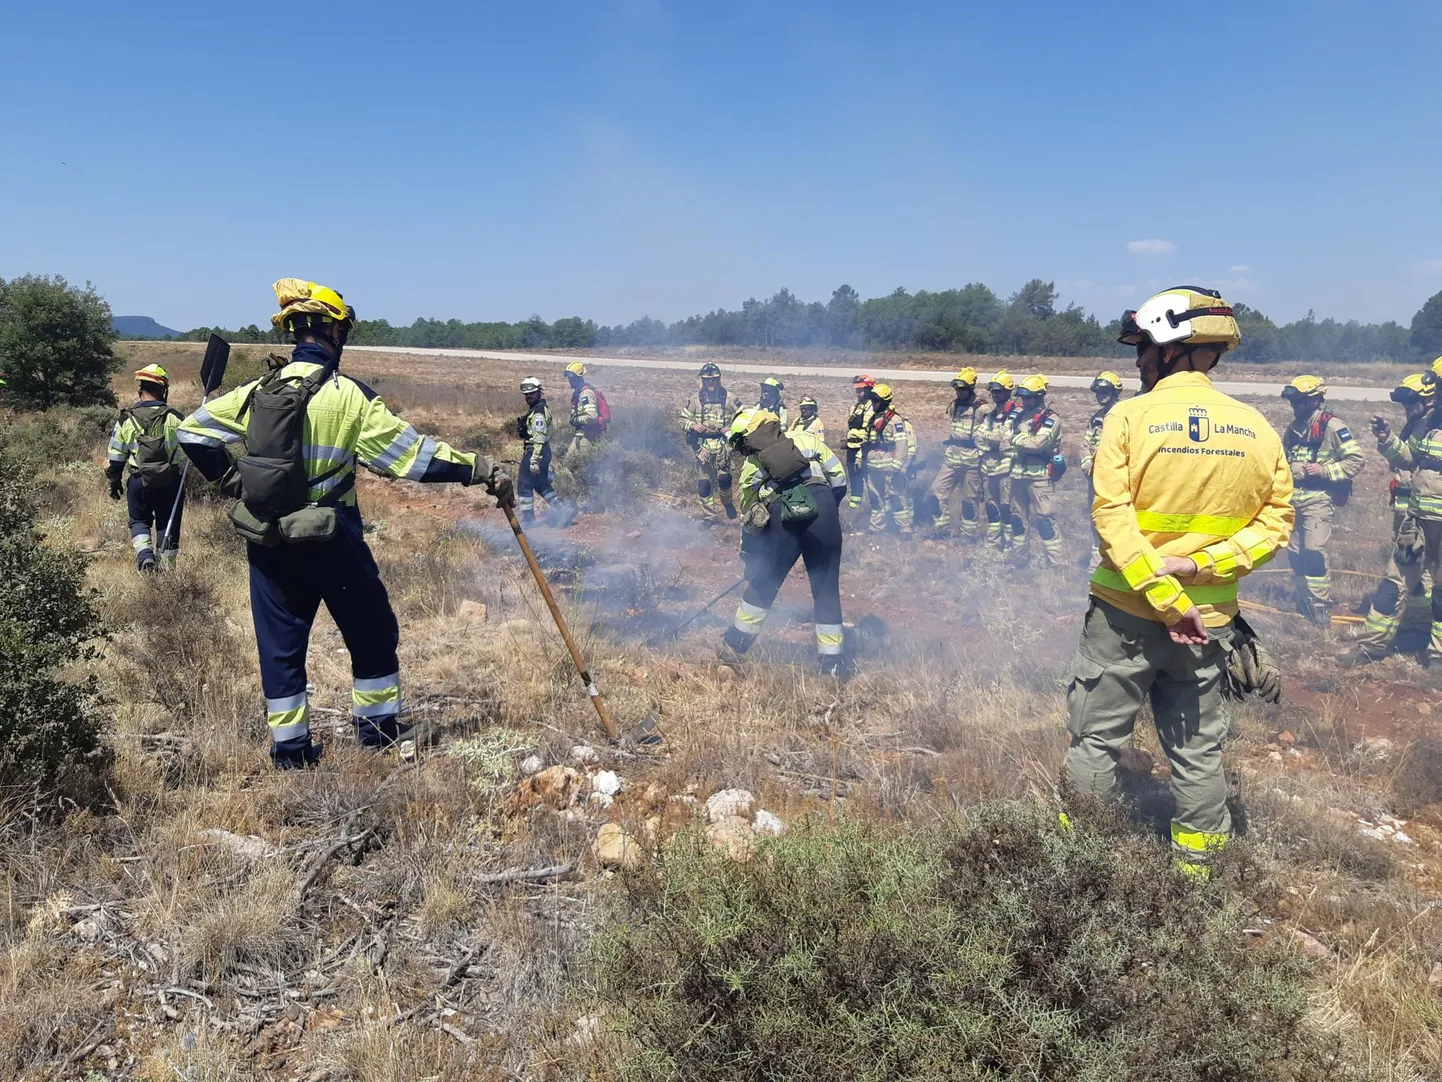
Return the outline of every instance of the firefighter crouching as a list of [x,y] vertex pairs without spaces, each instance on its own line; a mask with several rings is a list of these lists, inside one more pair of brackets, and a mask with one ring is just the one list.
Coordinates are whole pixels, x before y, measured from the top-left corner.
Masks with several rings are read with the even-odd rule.
[[849,484],[848,505],[854,509],[861,507],[862,495],[866,490],[865,469],[867,433],[873,410],[871,392],[876,382],[864,373],[853,377],[853,389],[857,400],[848,414],[845,447],[846,455],[845,462]]
[[1293,407],[1294,419],[1283,434],[1283,445],[1293,474],[1295,523],[1287,551],[1296,581],[1296,600],[1299,611],[1315,624],[1330,626],[1331,585],[1326,556],[1338,506],[1346,505],[1353,481],[1364,465],[1362,451],[1348,428],[1325,408],[1326,383],[1320,377],[1305,374],[1291,381],[1281,393]]
[[843,540],[838,509],[846,494],[846,478],[840,459],[815,435],[794,429],[784,433],[775,414],[758,409],[740,413],[730,428],[731,444],[745,458],[739,476],[738,501],[744,532],[759,540],[747,558],[748,582],[733,623],[723,639],[723,659],[744,655],[760,632],[780,588],[798,558],[803,561],[811,587],[819,664],[822,674],[842,675],[846,668],[839,576]]
[[934,524],[934,538],[946,537],[950,533],[953,497],[960,496],[961,533],[969,539],[976,539],[980,529],[979,509],[981,498],[980,449],[976,440],[976,431],[984,415],[984,409],[976,394],[977,372],[969,366],[956,373],[951,382],[956,398],[945,408],[949,429],[943,451],[943,462],[933,482],[932,491],[940,509]]
[[982,451],[979,467],[981,473],[985,515],[987,521],[985,539],[989,544],[999,548],[1005,546],[1010,518],[1010,480],[1013,458],[1010,440],[1015,427],[1013,422],[1019,408],[1012,398],[1016,380],[1006,371],[998,371],[987,384],[992,406],[983,416],[974,436]]
[[[136,404],[122,411],[109,440],[107,474],[111,499],[126,498],[131,541],[139,572],[156,571],[157,560],[166,565],[173,563],[178,551],[184,499],[177,502],[181,472],[177,464],[181,454],[176,434],[183,416],[167,404],[169,380],[164,367],[152,364],[133,373],[138,387]],[[165,535],[174,508],[175,518],[169,537]],[[122,477],[128,465],[130,473],[122,487]]]
[[[484,459],[422,434],[390,411],[371,388],[339,372],[339,360],[356,315],[335,290],[298,279],[282,279],[273,286],[282,311],[272,317],[273,326],[295,337],[291,362],[212,400],[182,421],[179,444],[201,473],[238,498],[230,521],[247,543],[251,601],[274,763],[280,768],[303,767],[321,757],[310,733],[306,659],[310,629],[323,601],[345,641],[353,672],[352,719],[363,746],[385,747],[402,737],[397,621],[364,534],[354,487],[358,463],[387,476],[425,482],[480,483],[502,503],[512,500],[511,483]],[[245,440],[245,452],[232,469],[227,450]]]
[[1405,514],[1399,519],[1392,564],[1375,594],[1355,660],[1375,660],[1390,651],[1401,624],[1404,599],[1430,593],[1430,633],[1425,655],[1428,665],[1442,662],[1442,591],[1436,587],[1442,566],[1442,417],[1438,411],[1437,382],[1424,376],[1408,376],[1391,396],[1407,410],[1407,421],[1399,434],[1380,416],[1371,422],[1378,449],[1394,469],[1411,478]]
[[[1097,375],[1090,386],[1098,405],[1089,419],[1087,429],[1084,435],[1080,469],[1088,481],[1087,506],[1091,506],[1095,493],[1091,480],[1096,450],[1099,445],[1105,417],[1120,399],[1123,386],[1121,378],[1116,372],[1104,371]],[[1100,559],[1096,536],[1093,529],[1093,543],[1087,566],[1094,568]]]
[[729,395],[721,383],[721,369],[713,363],[706,363],[699,371],[700,386],[698,392],[681,409],[680,416],[688,444],[695,454],[697,470],[697,491],[702,510],[708,519],[714,519],[719,512],[718,495],[730,518],[736,516],[732,499],[731,450],[727,442],[727,431],[732,420],[741,410],[741,403]]
[[1230,307],[1213,291],[1178,286],[1123,314],[1120,342],[1135,346],[1144,393],[1114,407],[1106,418],[1094,465],[1094,519],[1104,560],[1091,579],[1091,598],[1074,663],[1066,702],[1070,745],[1064,766],[1068,782],[1077,791],[1111,794],[1119,758],[1130,741],[1140,705],[1150,701],[1162,749],[1169,760],[1175,809],[1170,834],[1183,869],[1204,872],[1207,855],[1224,844],[1231,828],[1220,747],[1228,725],[1222,706],[1222,680],[1231,653],[1252,646],[1245,624],[1237,624],[1237,581],[1285,546],[1293,521],[1291,471],[1278,436],[1257,410],[1214,389],[1208,374],[1224,352],[1238,346],[1241,336]]
[[895,523],[900,538],[912,538],[914,509],[910,489],[910,469],[916,454],[916,437],[910,423],[893,408],[893,391],[887,384],[877,384],[871,392],[873,414],[867,430],[866,457],[866,477],[870,507],[869,528],[872,533],[885,532],[889,518]]
[[1065,461],[1060,455],[1062,425],[1059,416],[1046,405],[1047,382],[1044,376],[1032,375],[1023,380],[1017,391],[1020,403],[1011,440],[1013,455],[1009,494],[1012,546],[1022,548],[1027,544],[1033,529],[1041,538],[1047,564],[1060,567],[1063,556],[1063,544],[1057,529],[1053,507],[1054,481]]

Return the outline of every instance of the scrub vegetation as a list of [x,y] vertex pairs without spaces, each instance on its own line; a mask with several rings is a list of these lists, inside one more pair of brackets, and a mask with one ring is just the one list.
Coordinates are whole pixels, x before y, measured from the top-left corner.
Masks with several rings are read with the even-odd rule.
[[[242,551],[216,497],[193,490],[178,569],[156,580],[135,574],[121,506],[104,497],[103,424],[80,409],[0,416],[6,495],[35,486],[18,535],[72,606],[94,606],[94,657],[56,655],[44,678],[77,690],[100,751],[0,802],[0,1079],[384,1081],[405,1080],[1105,1078],[1419,1080],[1442,1077],[1442,705],[1435,676],[1404,655],[1358,671],[1340,669],[1344,627],[1321,632],[1287,610],[1290,573],[1267,567],[1244,588],[1253,624],[1285,664],[1285,702],[1235,709],[1227,758],[1245,831],[1210,884],[1174,875],[1165,843],[1165,764],[1144,721],[1123,769],[1130,814],[1082,813],[1068,831],[1056,819],[1063,690],[1084,604],[1084,570],[1028,566],[961,546],[848,533],[841,592],[861,656],[849,684],[816,677],[807,586],[796,574],[743,669],[720,666],[714,651],[734,596],[672,638],[665,630],[740,576],[734,533],[697,524],[690,466],[668,427],[694,379],[686,373],[595,370],[617,418],[613,440],[561,473],[590,504],[572,530],[532,537],[622,728],[651,716],[666,738],[661,749],[607,747],[502,518],[477,491],[360,479],[359,501],[402,627],[402,681],[409,712],[434,734],[413,761],[361,753],[349,731],[350,659],[324,613],[313,634],[308,672],[326,757],[308,773],[270,770]],[[519,366],[353,353],[345,364],[422,429],[514,460]],[[1386,557],[1385,471],[1371,446],[1333,554],[1340,615],[1365,601]],[[726,788],[746,788],[790,829],[725,854],[704,841],[699,809]],[[946,386],[898,382],[898,405],[920,428],[923,489],[938,460]],[[198,345],[122,343],[125,365],[166,364],[180,409],[197,402]],[[1082,484],[1069,473],[1060,492],[1060,529],[1081,560],[1088,544]],[[785,397],[816,396],[829,431],[842,430],[847,382],[797,379]],[[603,825],[635,839],[632,868],[600,869],[593,845]],[[1055,393],[1072,461],[1091,402],[1082,392]],[[609,806],[585,794],[597,770],[615,771],[622,786]],[[559,364],[539,367],[559,414],[566,399]],[[262,364],[259,346],[237,349],[232,371]],[[20,608],[32,636],[63,626]],[[549,788],[522,776],[531,756],[548,768]],[[0,716],[25,728],[49,717],[28,709]],[[21,465],[13,447],[44,441],[45,453]],[[742,399],[755,400],[752,380],[726,379]]]

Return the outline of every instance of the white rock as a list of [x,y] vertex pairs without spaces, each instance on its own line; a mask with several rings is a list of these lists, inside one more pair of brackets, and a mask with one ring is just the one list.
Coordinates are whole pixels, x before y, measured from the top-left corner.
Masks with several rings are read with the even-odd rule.
[[581,765],[590,765],[599,762],[599,756],[595,748],[585,744],[574,746],[570,751],[569,756],[572,762]]
[[98,941],[102,933],[100,921],[93,917],[80,920],[71,927],[71,933],[77,938],[84,942],[91,943]]
[[261,838],[249,835],[243,836],[218,828],[208,828],[198,831],[199,836],[211,842],[224,846],[237,855],[250,860],[258,860],[271,856],[273,852],[272,847]]
[[757,836],[782,836],[786,830],[785,824],[776,816],[765,809],[757,810],[752,823],[752,829]]
[[544,762],[540,756],[533,754],[525,758],[520,765],[520,771],[525,776],[532,776],[540,772],[544,767]]
[[1281,762],[1283,758],[1282,754],[1278,751],[1273,751],[1268,753],[1268,760],[1274,762]]
[[602,810],[609,809],[614,802],[614,798],[610,794],[602,792],[594,792],[589,795],[588,800],[589,805]]
[[1404,831],[1398,830],[1392,836],[1391,840],[1399,844],[1408,845],[1412,844],[1413,840]]
[[732,817],[748,819],[752,816],[755,804],[755,799],[752,793],[743,789],[725,789],[714,794],[707,799],[705,807],[708,819],[713,823]]
[[1386,841],[1386,835],[1382,830],[1375,828],[1363,828],[1358,831],[1359,835],[1372,840],[1381,841]]
[[1365,760],[1387,760],[1393,757],[1397,750],[1396,743],[1384,737],[1367,737],[1357,743],[1353,750],[1356,755]]
[[606,795],[608,797],[614,797],[622,788],[621,778],[614,771],[604,770],[596,773],[591,779],[591,784],[593,792]]

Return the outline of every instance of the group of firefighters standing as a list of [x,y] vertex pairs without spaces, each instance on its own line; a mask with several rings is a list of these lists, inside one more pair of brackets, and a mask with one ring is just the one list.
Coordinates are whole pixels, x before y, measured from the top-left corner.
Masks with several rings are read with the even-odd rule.
[[[1214,291],[1179,286],[1124,314],[1120,341],[1135,348],[1143,393],[1123,402],[1119,375],[1102,371],[1091,384],[1098,406],[1083,433],[1081,467],[1088,480],[1093,530],[1091,596],[1067,694],[1067,781],[1073,789],[1108,794],[1142,702],[1149,701],[1171,770],[1174,845],[1189,867],[1202,867],[1230,832],[1221,762],[1224,693],[1276,695],[1250,630],[1238,616],[1237,580],[1287,547],[1303,614],[1327,622],[1331,601],[1326,545],[1364,459],[1350,429],[1326,409],[1326,385],[1319,376],[1299,376],[1284,389],[1295,418],[1279,436],[1256,409],[1216,391],[1209,373],[1241,339],[1231,308]],[[312,282],[282,278],[273,323],[296,341],[291,357],[275,359],[270,371],[182,416],[168,405],[169,375],[157,364],[137,371],[138,399],[122,413],[110,440],[107,474],[113,498],[126,497],[137,567],[151,572],[176,556],[180,523],[182,454],[233,500],[229,519],[246,543],[253,615],[274,761],[281,767],[305,766],[320,756],[310,734],[306,654],[312,621],[324,601],[345,640],[354,672],[353,719],[361,744],[383,748],[403,737],[397,622],[364,535],[355,493],[356,467],[411,481],[476,484],[531,523],[538,494],[561,525],[576,515],[551,484],[556,427],[539,378],[521,382],[527,412],[515,422],[523,447],[516,483],[483,457],[421,434],[338,366],[355,314],[337,292]],[[719,368],[708,363],[680,418],[697,463],[697,493],[706,515],[740,518],[747,585],[722,650],[732,660],[747,653],[798,558],[810,579],[820,669],[839,676],[848,666],[839,589],[843,505],[870,501],[869,529],[912,534],[916,433],[888,386],[858,375],[845,435],[845,463],[830,449],[814,398],[802,398],[794,418],[782,401],[782,381],[768,377],[751,408],[725,390]],[[1047,405],[1045,376],[992,375],[982,401],[974,368],[955,373],[942,463],[930,488],[939,505],[935,534],[949,535],[958,508],[960,535],[1002,547],[1024,547],[1034,531],[1050,564],[1066,554],[1053,512],[1053,484],[1064,468],[1061,419]],[[1378,448],[1393,468],[1394,551],[1369,612],[1358,653],[1374,658],[1390,648],[1409,600],[1431,604],[1430,660],[1442,661],[1442,595],[1430,592],[1442,569],[1442,409],[1438,409],[1441,358],[1431,372],[1409,375],[1390,396],[1406,411],[1400,432],[1379,415],[1371,422]],[[605,432],[611,413],[579,361],[565,371],[571,391],[569,455],[582,453]]]

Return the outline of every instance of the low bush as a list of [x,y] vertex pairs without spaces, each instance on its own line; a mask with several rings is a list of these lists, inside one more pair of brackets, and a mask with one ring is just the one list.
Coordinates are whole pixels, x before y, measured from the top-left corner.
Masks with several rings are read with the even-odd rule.
[[92,602],[94,592],[85,586],[85,559],[78,554],[49,547],[37,533],[30,465],[0,446],[0,789],[52,785],[99,755],[102,726],[97,678],[92,674],[67,680],[66,669],[99,656],[93,642],[104,632],[101,619]]
[[735,863],[694,835],[682,835],[659,855],[659,870],[632,875],[613,929],[597,942],[592,988],[616,1026],[622,1076],[637,1079],[711,1079],[1106,1080],[1144,1078],[1186,1082],[1325,1077],[1332,1047],[1304,1024],[1308,1004],[1302,964],[1281,948],[1246,942],[1238,908],[1220,887],[1175,872],[1166,848],[1101,814],[1078,816],[1074,829],[1060,830],[1053,809],[1009,802],[975,809],[967,819],[923,832],[889,833],[852,823],[812,826],[763,843],[752,861]]

